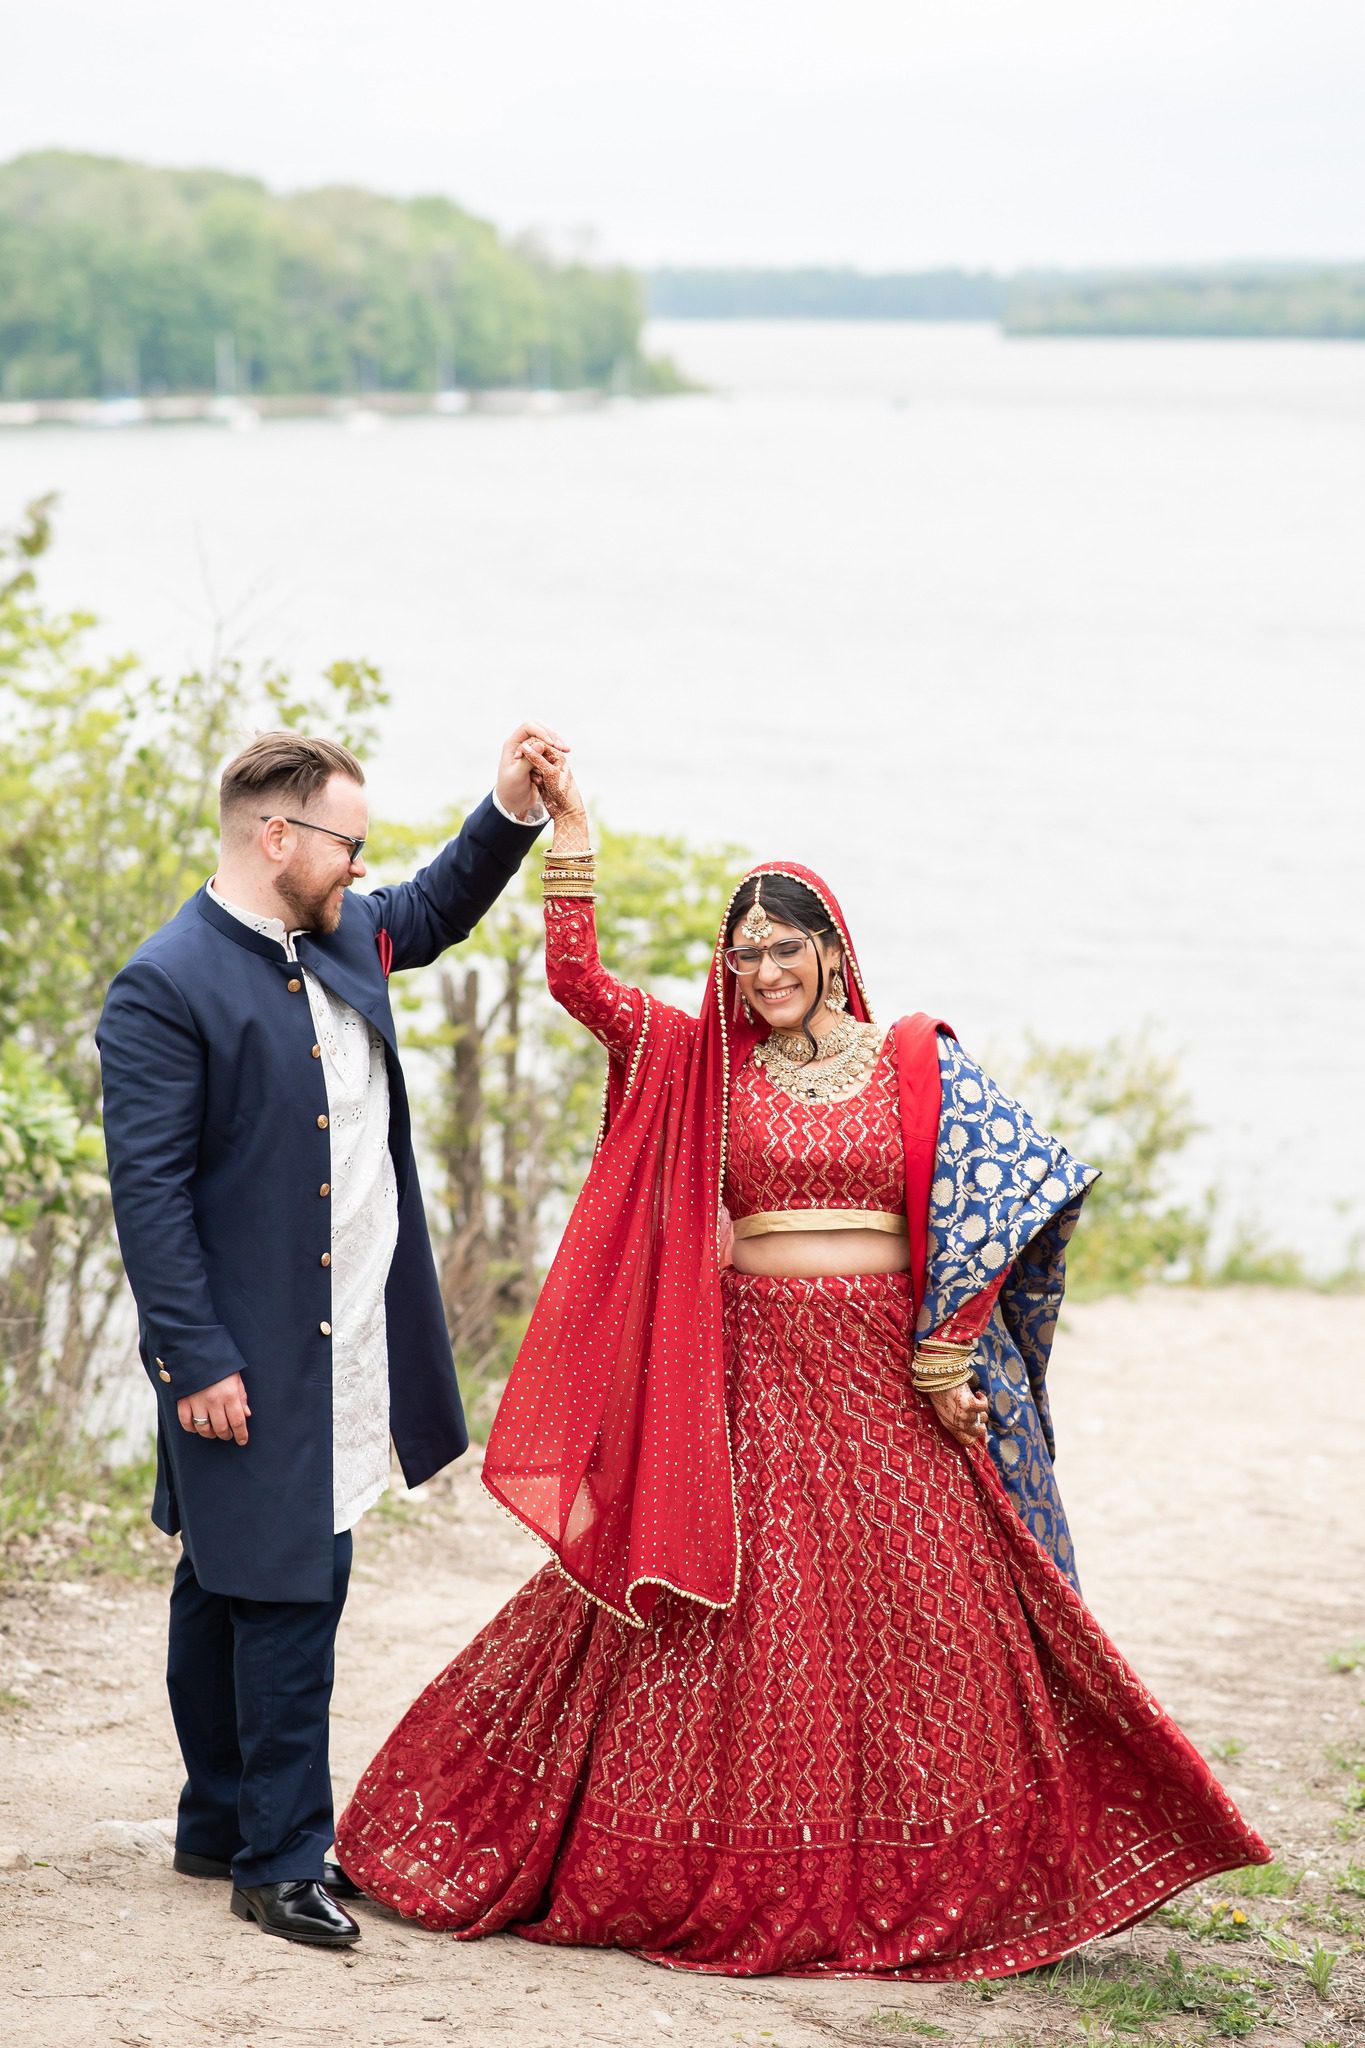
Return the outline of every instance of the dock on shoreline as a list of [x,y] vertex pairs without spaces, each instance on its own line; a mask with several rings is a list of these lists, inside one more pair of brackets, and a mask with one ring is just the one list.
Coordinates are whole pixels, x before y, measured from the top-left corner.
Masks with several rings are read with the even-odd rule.
[[51,426],[116,428],[166,424],[211,424],[242,432],[282,419],[320,419],[360,428],[391,418],[484,415],[551,416],[590,410],[615,402],[617,394],[594,388],[566,389],[492,388],[419,392],[387,391],[358,394],[260,394],[245,398],[206,394],[168,394],[144,397],[0,401],[0,429]]

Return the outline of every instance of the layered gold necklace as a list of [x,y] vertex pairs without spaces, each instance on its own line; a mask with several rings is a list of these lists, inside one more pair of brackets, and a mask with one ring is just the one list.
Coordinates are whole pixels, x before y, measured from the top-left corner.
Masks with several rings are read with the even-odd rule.
[[774,1031],[754,1049],[754,1056],[775,1086],[799,1101],[831,1101],[850,1098],[860,1090],[875,1064],[882,1038],[876,1025],[860,1023],[845,1014],[819,1039],[814,1054],[804,1034]]

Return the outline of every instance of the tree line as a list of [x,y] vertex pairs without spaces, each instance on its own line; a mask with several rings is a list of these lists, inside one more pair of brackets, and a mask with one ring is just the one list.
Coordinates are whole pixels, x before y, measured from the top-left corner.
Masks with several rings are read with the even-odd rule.
[[998,325],[1008,335],[1181,336],[1341,339],[1365,339],[1365,265],[1276,266],[1190,270],[1076,273],[1037,271],[1009,275],[953,269],[879,274],[850,268],[664,268],[648,274],[649,311],[660,317],[703,318],[977,321]]
[[646,390],[671,384],[667,366],[649,364],[641,350],[643,287],[629,270],[555,261],[530,241],[511,242],[445,197],[395,199],[347,186],[281,195],[255,179],[212,170],[179,170],[59,151],[26,154],[0,166],[0,397],[16,400],[223,392],[267,395],[530,386]]
[[1201,271],[1146,272],[1039,281],[1019,280],[1009,295],[1004,312],[1004,331],[1015,336],[1044,335],[1352,340],[1365,339],[1365,264],[1355,266],[1224,268]]

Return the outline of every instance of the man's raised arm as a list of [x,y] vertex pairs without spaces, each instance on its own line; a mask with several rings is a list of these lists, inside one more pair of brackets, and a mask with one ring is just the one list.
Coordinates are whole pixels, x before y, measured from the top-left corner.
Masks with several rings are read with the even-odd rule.
[[545,740],[567,753],[567,745],[547,726],[526,721],[504,743],[494,791],[471,812],[460,831],[431,862],[407,882],[375,890],[361,900],[373,908],[378,925],[386,930],[393,949],[391,965],[396,970],[427,965],[448,947],[466,939],[515,874],[548,817],[531,774],[532,758],[523,751],[523,742]]

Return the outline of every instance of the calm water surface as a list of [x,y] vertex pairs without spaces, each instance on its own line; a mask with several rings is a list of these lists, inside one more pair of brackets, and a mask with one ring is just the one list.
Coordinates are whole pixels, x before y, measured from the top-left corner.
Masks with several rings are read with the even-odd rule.
[[936,1008],[970,1045],[1006,1046],[1024,1031],[1089,1042],[1146,1022],[1179,1053],[1208,1132],[1193,1170],[1325,1262],[1346,1243],[1337,1204],[1360,1190],[1365,989],[1362,963],[1361,710],[1365,639],[1365,348],[1281,344],[1008,342],[981,328],[685,322],[654,333],[712,395],[572,416],[405,421],[361,430],[315,421],[238,434],[212,428],[15,432],[0,438],[0,519],[41,489],[64,495],[49,591],[102,613],[109,638],[163,666],[204,659],[215,631],[247,653],[313,670],[340,653],[376,658],[396,694],[373,784],[377,810],[412,816],[487,786],[499,737],[525,711],[568,732],[587,793],[616,825],[669,827],[806,860],[826,874],[848,909],[879,1013]]

